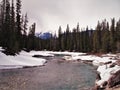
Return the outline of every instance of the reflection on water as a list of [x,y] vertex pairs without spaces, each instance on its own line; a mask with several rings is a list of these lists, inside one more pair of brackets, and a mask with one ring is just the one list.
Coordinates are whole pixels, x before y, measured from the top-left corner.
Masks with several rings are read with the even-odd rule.
[[8,70],[0,71],[0,89],[6,85],[3,84],[7,83],[7,87],[10,89],[4,89],[7,90],[90,90],[90,88],[94,86],[95,76],[96,78],[95,69],[94,67],[83,63],[77,62],[66,62],[62,61],[60,63],[56,57],[56,60],[50,60],[46,65],[46,66],[34,68],[21,69],[15,70]]

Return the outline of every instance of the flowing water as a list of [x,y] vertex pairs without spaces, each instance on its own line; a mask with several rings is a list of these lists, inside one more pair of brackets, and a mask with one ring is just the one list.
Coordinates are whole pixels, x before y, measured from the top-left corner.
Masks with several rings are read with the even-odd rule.
[[79,62],[66,62],[59,59],[61,58],[53,58],[53,59],[48,61],[45,66],[40,67],[28,68],[21,69],[5,70],[0,70],[0,90],[89,90],[94,86],[95,78],[96,78],[95,67],[94,67],[91,65],[86,64]]

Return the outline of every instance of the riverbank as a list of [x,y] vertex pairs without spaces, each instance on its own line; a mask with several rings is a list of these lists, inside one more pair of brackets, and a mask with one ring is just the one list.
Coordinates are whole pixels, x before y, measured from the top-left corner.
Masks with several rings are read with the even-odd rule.
[[119,87],[120,83],[120,54],[115,54],[117,55],[113,55],[112,58],[117,61],[113,62],[111,62],[109,61],[105,63],[102,65],[98,66],[98,67],[97,71],[99,76],[98,77],[100,78],[97,78],[96,83],[96,87],[99,88],[94,90],[99,90],[101,88],[105,90],[114,90],[119,89],[120,90],[120,85]]

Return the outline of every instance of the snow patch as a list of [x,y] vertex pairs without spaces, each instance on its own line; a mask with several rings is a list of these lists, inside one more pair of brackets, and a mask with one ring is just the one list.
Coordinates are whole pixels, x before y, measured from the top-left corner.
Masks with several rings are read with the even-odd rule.
[[100,74],[101,80],[98,80],[96,83],[97,85],[102,87],[102,85],[104,82],[109,80],[109,79],[112,75],[113,74],[120,70],[120,66],[116,65],[115,66],[115,67],[110,68],[110,66],[109,68],[110,64],[106,65],[99,66],[97,70]]
[[40,58],[36,58],[32,57],[33,53],[30,53],[23,51],[18,55],[16,56],[7,56],[1,52],[0,53],[0,69],[6,69],[17,68],[21,68],[25,66],[37,66],[44,65],[46,61],[45,59]]

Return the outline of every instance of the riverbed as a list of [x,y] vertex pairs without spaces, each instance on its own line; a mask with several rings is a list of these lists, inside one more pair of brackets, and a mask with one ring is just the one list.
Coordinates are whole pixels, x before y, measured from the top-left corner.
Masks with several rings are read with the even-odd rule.
[[30,68],[16,69],[6,70],[0,70],[0,90],[90,90],[94,85],[96,77],[96,71],[94,66],[87,64],[79,62],[68,62],[64,61],[59,57],[54,57],[56,58],[51,58],[45,65],[45,66],[36,67]]

